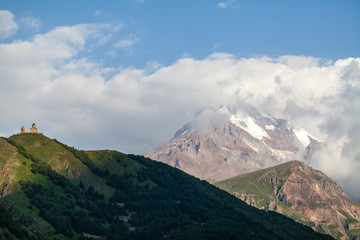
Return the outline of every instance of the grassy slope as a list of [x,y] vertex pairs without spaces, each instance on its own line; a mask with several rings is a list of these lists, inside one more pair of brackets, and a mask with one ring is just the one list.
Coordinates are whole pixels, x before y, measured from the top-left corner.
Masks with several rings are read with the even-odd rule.
[[[0,179],[0,191],[6,191],[5,187],[11,189],[16,189],[20,188],[20,185],[16,183],[23,178],[25,179],[36,178],[35,176],[30,177],[31,173],[30,172],[31,167],[30,166],[32,162],[21,155],[16,151],[18,150],[2,138],[0,138],[0,173],[2,177]],[[17,174],[8,174],[9,172],[13,172]],[[36,180],[41,181],[41,178]]]
[[[279,188],[291,173],[290,169],[293,161],[291,161],[273,167],[256,171],[238,176],[218,182],[214,184],[220,188],[240,198],[242,194],[248,194],[253,195],[256,202],[256,207],[263,208],[268,202],[273,201],[282,208],[281,210],[282,214],[286,215],[299,222],[311,227],[316,226],[309,219],[300,213],[292,209],[291,206],[276,199],[274,195],[274,188]],[[338,227],[324,225],[323,226],[327,232],[331,232],[335,237],[339,238],[343,235],[336,230],[333,230]],[[282,180],[273,184],[263,180],[269,177],[273,177],[276,176]],[[349,216],[342,214],[346,217],[346,221],[342,224],[345,226],[350,222],[356,222]],[[355,236],[354,231],[347,230],[347,234],[350,238]],[[347,200],[357,206],[359,206],[359,203],[355,202],[346,196]],[[316,203],[309,203],[315,207],[316,207]],[[318,230],[324,232],[321,228]]]
[[125,173],[129,173],[136,174],[136,173],[141,167],[141,165],[128,157],[127,155],[116,151],[104,150],[96,151],[86,151],[86,153],[94,163],[96,166],[100,168],[109,170],[110,173],[114,173],[119,174],[121,175]]
[[[4,206],[16,206],[15,215],[21,214],[32,220],[32,225],[44,232],[54,232],[54,230],[50,224],[39,217],[39,211],[34,205],[30,210],[29,207],[31,204],[29,200],[22,190],[19,181],[27,181],[35,183],[39,183],[46,187],[52,187],[59,191],[59,187],[53,185],[46,176],[42,174],[31,172],[32,167],[31,166],[34,162],[20,154],[15,147],[2,138],[0,138],[0,163],[1,167],[0,173],[2,177],[0,181],[0,189],[7,188],[10,190],[11,194],[2,199]],[[16,239],[16,236],[9,236],[7,237]]]
[[[277,205],[282,207],[282,213],[287,216],[288,216],[297,221],[305,224],[312,227],[311,223],[308,223],[307,218],[303,215],[292,209],[291,210],[291,206],[277,200],[274,195],[277,192],[274,192],[274,188],[280,188],[284,182],[291,173],[290,169],[291,161],[273,167],[256,171],[238,176],[218,182],[214,184],[220,188],[238,197],[242,194],[248,194],[253,196],[256,202],[255,207],[262,208],[271,201],[275,201]],[[276,183],[271,183],[263,176],[273,177],[277,177],[280,181]]]
[[[11,201],[20,207],[22,211],[26,212],[28,214],[33,211],[29,211],[27,207],[29,203],[28,199],[26,197],[21,190],[20,181],[27,181],[39,183],[43,185],[48,187],[53,186],[51,182],[47,178],[47,177],[41,174],[31,172],[31,165],[35,162],[33,162],[17,152],[16,148],[0,137],[0,172],[1,176],[3,176],[0,180],[0,189],[5,188],[9,188],[11,192],[14,192],[9,198]],[[37,216],[35,212],[35,216]]]
[[[86,153],[93,162],[98,168],[108,170],[111,174],[115,174],[121,176],[125,174],[136,175],[141,169],[147,167],[138,163],[132,159],[128,155],[116,151],[104,150],[100,150],[96,151],[86,151]],[[141,186],[149,185],[151,187],[156,186],[156,184],[150,180],[139,182],[135,177],[133,184],[137,184]]]
[[[37,207],[44,207],[40,203],[46,195],[49,190],[52,194],[49,200],[54,201],[54,207],[58,198],[66,207],[59,205],[59,214],[63,216],[58,220],[71,225],[69,235],[75,239],[82,230],[76,230],[69,219],[75,212],[75,218],[80,213],[85,215],[81,222],[85,219],[89,219],[89,225],[101,221],[100,230],[103,234],[112,234],[120,229],[125,232],[115,236],[130,237],[136,239],[153,239],[161,236],[170,234],[170,238],[177,239],[218,239],[220,235],[225,239],[298,239],[305,236],[315,239],[332,239],[326,236],[322,236],[303,226],[295,223],[291,220],[276,213],[266,213],[251,207],[232,196],[203,181],[201,181],[167,165],[149,160],[139,156],[128,155],[112,151],[90,151],[86,152],[96,168],[110,172],[105,176],[101,177],[95,174],[68,150],[54,141],[44,136],[38,135],[22,135],[10,137],[33,156],[48,164],[57,172],[70,179],[68,183],[63,179],[61,185],[43,174],[31,172],[31,165],[35,163],[18,153],[14,147],[0,139],[0,164],[8,164],[7,173],[13,177],[14,187],[14,193],[1,200],[7,207],[9,203],[17,208],[17,212],[23,214],[19,219],[32,219],[32,223],[24,223],[29,225],[31,230],[36,232],[39,238],[48,239],[53,238],[66,239],[70,238],[59,232],[59,226],[50,223],[43,218],[44,210]],[[132,233],[126,230],[129,224],[114,222],[111,210],[105,215],[107,220],[102,220],[96,215],[115,207],[114,211],[122,211],[126,210],[132,219],[130,224],[138,226],[139,230]],[[119,197],[125,199],[125,206],[122,210],[89,190],[90,186],[103,186],[97,190],[110,195],[115,187],[117,193],[126,194]],[[26,188],[20,188],[19,180],[34,182],[41,185],[30,185]],[[92,204],[105,207],[102,212],[96,213],[100,209],[91,209]],[[86,191],[77,186],[80,181],[86,184]],[[40,190],[31,193],[33,187]],[[116,231],[110,229],[114,226],[118,226]],[[80,173],[75,178],[73,173]],[[110,182],[115,179],[120,181]],[[27,190],[25,195],[23,189]]]
[[[256,202],[256,206],[260,208],[264,207],[273,197],[274,191],[273,185],[261,178],[268,172],[273,172],[271,173],[281,179],[287,180],[286,179],[290,174],[289,167],[292,162],[288,162],[277,166],[248,173],[228,179],[215,183],[214,185],[229,192],[230,193],[238,197],[242,194],[248,194],[253,195]],[[281,182],[275,184],[280,188]]]
[[87,186],[92,185],[95,189],[97,191],[103,194],[109,198],[114,191],[114,189],[106,185],[104,179],[98,176],[91,171],[77,158],[70,152],[62,146],[53,140],[43,135],[28,134],[26,135],[13,135],[10,139],[21,145],[26,151],[36,158],[49,164],[51,168],[65,177],[70,179],[76,183],[83,182]]

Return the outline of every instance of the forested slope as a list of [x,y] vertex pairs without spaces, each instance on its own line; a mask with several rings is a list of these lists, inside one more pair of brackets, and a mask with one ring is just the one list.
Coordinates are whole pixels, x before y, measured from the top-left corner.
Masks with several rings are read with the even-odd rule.
[[[231,195],[204,181],[200,180],[167,165],[140,156],[123,154],[115,151],[104,150],[100,151],[80,151],[44,136],[27,134],[0,139],[0,161],[2,181],[0,182],[2,211],[6,212],[9,220],[1,221],[0,238],[27,239],[81,239],[90,236],[105,239],[160,239],[166,237],[170,239],[332,239],[275,212],[266,212],[250,206]],[[16,235],[16,231],[9,226],[9,221],[14,221],[22,232],[21,236]]]

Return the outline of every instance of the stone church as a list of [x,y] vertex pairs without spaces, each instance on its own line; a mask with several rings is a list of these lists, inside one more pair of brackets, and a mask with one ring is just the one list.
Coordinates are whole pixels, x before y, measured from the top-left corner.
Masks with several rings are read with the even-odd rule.
[[19,134],[40,134],[42,133],[38,133],[38,131],[36,127],[36,125],[37,124],[33,123],[31,129],[30,127],[30,132],[26,132],[25,129],[24,125],[23,127],[22,125],[21,130]]

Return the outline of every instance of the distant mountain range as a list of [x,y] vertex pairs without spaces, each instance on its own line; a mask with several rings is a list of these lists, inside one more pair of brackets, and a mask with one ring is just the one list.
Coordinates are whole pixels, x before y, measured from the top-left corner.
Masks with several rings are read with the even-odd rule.
[[[311,163],[312,154],[321,148],[322,143],[305,130],[289,124],[286,120],[262,113],[250,106],[240,109],[228,106],[222,107],[198,113],[191,121],[176,132],[174,136],[167,144],[155,149],[146,156],[157,161],[173,166],[201,179],[206,180],[225,190],[251,205],[261,209],[279,212],[311,227],[317,231],[330,234],[339,239],[355,239],[359,235],[360,205],[349,198],[338,185],[321,172],[309,167],[303,163]],[[295,159],[302,161],[291,161]]]
[[[201,112],[190,122],[177,131],[172,139],[167,143],[155,149],[146,156],[154,160],[159,161],[180,169],[188,173],[201,179],[213,182],[219,181],[237,175],[273,166],[286,161],[297,159],[309,162],[314,151],[320,148],[321,142],[314,137],[304,129],[298,129],[288,124],[286,120],[264,114],[251,107],[247,107],[246,110],[241,110],[230,107],[222,107]],[[198,124],[198,119],[203,117],[208,115],[215,116],[217,122],[212,122],[211,117],[205,120],[206,129],[202,128],[202,123]]]
[[277,166],[245,174],[215,183],[215,185],[252,205],[261,209],[276,211],[292,218],[297,221],[305,224],[320,232],[330,234],[338,239],[359,239],[360,233],[360,204],[353,201],[346,195],[340,187],[323,173],[310,167],[299,161],[291,161]]
[[[302,224],[297,223],[289,218],[275,212],[260,210],[249,205],[226,192],[206,182],[198,179],[170,166],[140,156],[130,155],[108,150],[90,151],[80,151],[40,134],[21,134],[6,138],[0,138],[0,239],[150,239],[278,239],[314,239],[334,239],[330,236],[321,234]],[[202,151],[201,146],[197,151]]]

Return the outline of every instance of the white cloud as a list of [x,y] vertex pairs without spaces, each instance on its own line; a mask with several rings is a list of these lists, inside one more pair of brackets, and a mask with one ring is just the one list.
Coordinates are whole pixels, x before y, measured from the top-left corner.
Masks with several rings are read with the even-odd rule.
[[232,8],[236,8],[239,7],[240,4],[239,4],[237,0],[227,0],[223,2],[219,2],[217,5],[217,7],[224,9]]
[[19,22],[27,27],[33,28],[33,29],[37,31],[41,26],[42,25],[41,21],[37,18],[30,16],[24,16],[19,19]]
[[18,41],[11,44],[4,44],[0,45],[2,51],[1,64],[0,68],[2,73],[17,70],[12,68],[14,66],[26,68],[26,66],[31,66],[46,65],[55,66],[65,60],[71,58],[84,48],[85,39],[95,35],[101,30],[101,25],[83,24],[81,25],[77,25],[70,27],[58,27],[51,31],[45,34],[40,34],[35,36],[32,41]]
[[[13,134],[22,124],[29,125],[34,122],[38,123],[39,130],[70,145],[86,148],[110,148],[128,152],[144,154],[168,141],[176,130],[186,122],[186,117],[201,110],[222,105],[235,105],[250,104],[262,111],[283,117],[307,130],[313,135],[324,140],[326,145],[321,152],[314,156],[314,165],[326,172],[329,176],[342,183],[346,191],[356,195],[355,187],[360,185],[360,151],[358,147],[360,142],[360,58],[349,58],[331,62],[311,57],[297,56],[240,58],[224,53],[215,53],[202,60],[196,60],[189,57],[183,58],[168,66],[162,66],[155,62],[149,62],[145,69],[109,69],[84,57],[78,57],[78,53],[88,48],[90,39],[96,42],[111,32],[111,26],[92,24],[84,24],[75,26],[59,27],[45,34],[36,35],[32,41],[19,41],[8,44],[0,44],[0,112],[4,113],[0,120],[0,131],[8,135]],[[129,47],[134,43],[120,42],[118,47]]]
[[4,10],[0,10],[0,26],[1,24],[0,31],[0,39],[4,39],[9,37],[16,33],[17,29],[18,31],[18,26],[14,20],[14,16],[10,11]]
[[112,45],[116,48],[128,48],[132,46],[136,43],[136,40],[134,39],[124,39],[122,40],[121,40],[113,44],[115,45]]

